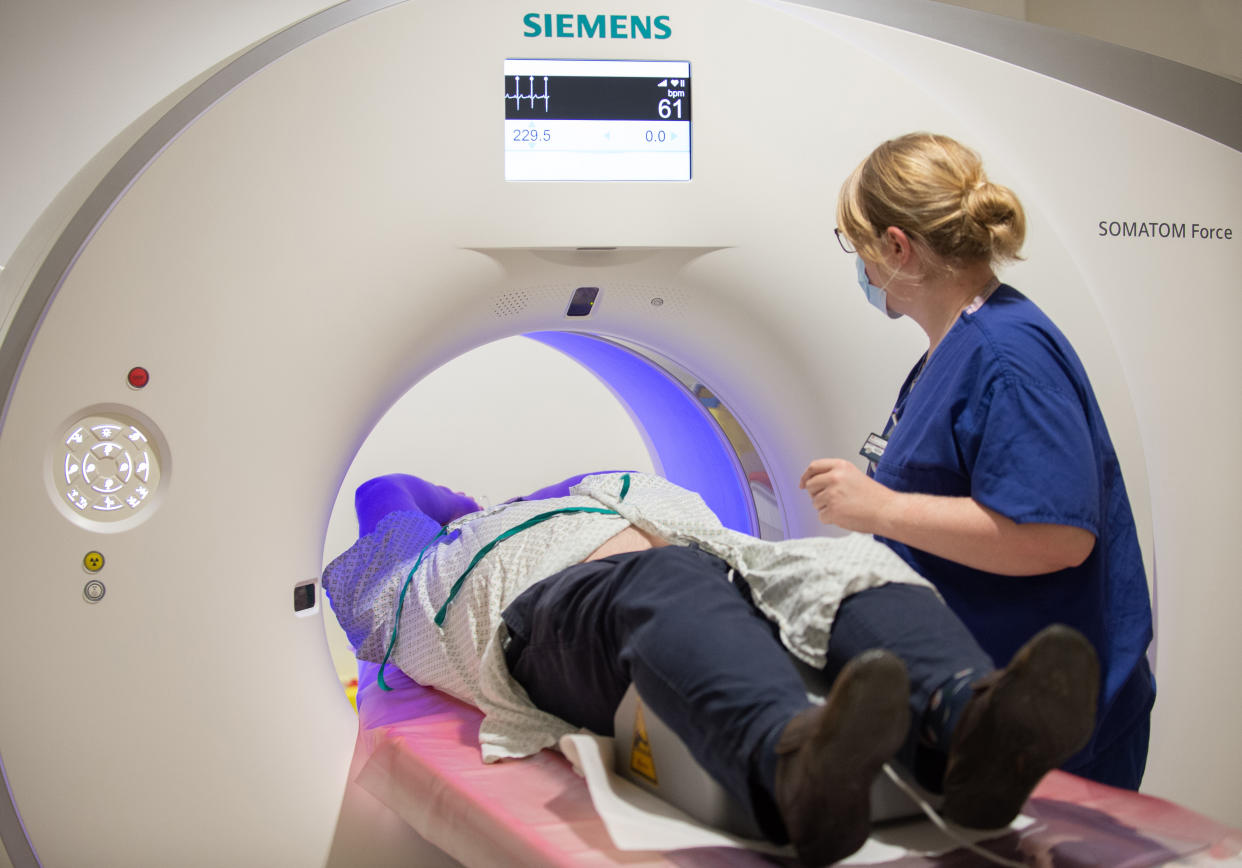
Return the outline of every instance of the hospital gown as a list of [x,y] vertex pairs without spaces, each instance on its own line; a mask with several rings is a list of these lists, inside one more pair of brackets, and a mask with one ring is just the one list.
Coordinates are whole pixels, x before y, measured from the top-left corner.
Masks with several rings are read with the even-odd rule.
[[[506,504],[463,517],[446,526],[446,540],[429,546],[406,594],[391,661],[418,683],[435,687],[478,707],[484,714],[479,736],[484,761],[526,756],[552,745],[577,728],[534,707],[507,670],[502,649],[504,608],[527,587],[580,561],[629,524],[679,546],[695,543],[724,560],[749,583],[756,606],[778,626],[782,642],[792,654],[813,667],[823,667],[833,618],[843,597],[893,581],[931,587],[887,547],[862,534],[768,542],[723,527],[699,496],[656,476],[636,473],[591,475],[572,488],[568,497]],[[390,642],[401,589],[422,551],[441,527],[421,512],[391,513],[368,535],[324,569],[323,583],[337,616],[361,659],[381,662]],[[434,619],[480,549],[507,531],[540,514],[565,507],[605,508],[618,514],[578,513],[561,515],[509,537],[479,561],[445,611],[442,628]]]

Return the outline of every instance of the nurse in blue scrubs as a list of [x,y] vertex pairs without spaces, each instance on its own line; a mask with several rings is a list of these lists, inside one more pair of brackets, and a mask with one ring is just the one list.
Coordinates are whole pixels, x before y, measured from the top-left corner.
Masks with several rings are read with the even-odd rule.
[[1136,530],[1118,460],[1084,368],[1063,334],[1028,297],[997,279],[993,265],[1019,258],[1025,232],[1024,210],[1012,190],[988,181],[977,153],[945,136],[913,134],[883,143],[844,181],[839,200],[837,237],[846,252],[855,255],[859,283],[868,300],[888,317],[910,316],[926,334],[929,346],[902,384],[890,416],[868,439],[862,454],[871,461],[865,474],[845,457],[812,461],[801,479],[823,523],[876,535],[932,582],[999,666],[1042,627],[1058,621],[1080,630],[1095,646],[1102,665],[1097,725],[1090,743],[1062,767],[1068,771],[1115,786],[1138,789],[1145,766],[1155,685],[1145,654],[1153,635],[1150,602]]

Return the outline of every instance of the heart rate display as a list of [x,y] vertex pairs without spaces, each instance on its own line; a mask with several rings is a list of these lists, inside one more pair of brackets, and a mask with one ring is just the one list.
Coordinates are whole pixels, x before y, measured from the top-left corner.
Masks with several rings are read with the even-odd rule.
[[505,179],[512,181],[689,181],[691,174],[691,111],[689,62],[680,61],[511,60],[505,61]]

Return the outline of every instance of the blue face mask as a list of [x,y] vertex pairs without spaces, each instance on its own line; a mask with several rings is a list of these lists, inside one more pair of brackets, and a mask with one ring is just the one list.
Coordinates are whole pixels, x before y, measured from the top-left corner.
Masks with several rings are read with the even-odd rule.
[[858,282],[864,293],[869,303],[892,319],[900,318],[902,314],[889,311],[887,304],[887,294],[885,290],[872,284],[867,275],[864,261],[858,256],[856,262]]

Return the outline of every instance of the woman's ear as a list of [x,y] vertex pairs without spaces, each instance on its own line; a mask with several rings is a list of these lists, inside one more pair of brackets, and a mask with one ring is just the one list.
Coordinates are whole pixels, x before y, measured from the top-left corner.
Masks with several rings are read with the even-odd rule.
[[895,226],[890,226],[883,233],[884,243],[895,259],[898,269],[904,269],[909,262],[913,252],[912,244],[906,233],[901,229]]

